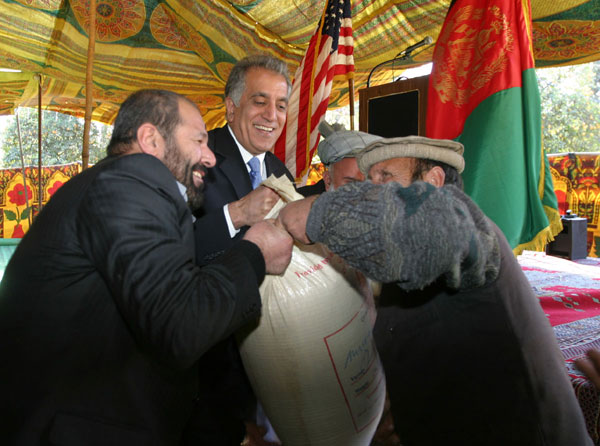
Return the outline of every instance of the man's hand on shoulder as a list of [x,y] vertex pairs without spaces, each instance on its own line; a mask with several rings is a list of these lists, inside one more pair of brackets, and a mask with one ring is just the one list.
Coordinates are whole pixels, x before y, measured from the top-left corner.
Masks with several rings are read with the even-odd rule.
[[291,260],[293,241],[292,237],[280,226],[276,224],[276,220],[263,220],[253,225],[246,233],[243,238],[256,244],[260,249],[264,257],[267,273],[277,275],[283,273],[289,264]]
[[247,195],[237,201],[230,203],[228,207],[230,216],[233,224],[236,229],[246,226],[251,226],[263,220],[279,199],[279,195],[271,189],[265,186],[259,186]]

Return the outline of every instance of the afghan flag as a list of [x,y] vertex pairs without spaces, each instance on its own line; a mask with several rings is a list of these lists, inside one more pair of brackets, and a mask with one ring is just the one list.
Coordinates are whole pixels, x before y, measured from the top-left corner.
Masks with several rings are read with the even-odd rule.
[[429,82],[426,134],[432,138],[459,140],[465,147],[464,157],[466,165],[463,177],[466,192],[501,229],[516,254],[524,250],[541,250],[562,228],[548,163],[542,147],[542,133],[540,99],[532,52],[530,4],[528,0],[455,0],[449,10],[434,50],[433,67]]

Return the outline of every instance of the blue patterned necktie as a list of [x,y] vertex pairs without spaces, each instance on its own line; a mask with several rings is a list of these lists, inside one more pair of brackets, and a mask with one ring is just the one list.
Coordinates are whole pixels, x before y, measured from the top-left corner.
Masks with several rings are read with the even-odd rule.
[[252,157],[248,162],[250,169],[250,173],[249,173],[253,189],[256,189],[260,184],[262,180],[260,168],[260,160],[256,157]]

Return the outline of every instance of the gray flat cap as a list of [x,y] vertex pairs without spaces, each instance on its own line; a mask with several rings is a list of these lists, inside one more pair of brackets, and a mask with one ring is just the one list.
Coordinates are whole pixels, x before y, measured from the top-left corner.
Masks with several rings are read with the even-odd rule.
[[365,176],[374,164],[394,158],[419,158],[437,161],[445,163],[455,168],[460,174],[464,169],[465,163],[463,158],[464,146],[460,143],[456,141],[443,139],[433,139],[420,136],[409,136],[405,137],[383,138],[370,144],[362,153],[357,156],[358,167]]
[[324,121],[319,124],[319,131],[324,139],[319,143],[317,151],[320,159],[323,164],[328,165],[334,164],[344,158],[354,157],[370,144],[382,138],[381,137],[358,131],[348,131],[341,125],[337,124],[331,125]]

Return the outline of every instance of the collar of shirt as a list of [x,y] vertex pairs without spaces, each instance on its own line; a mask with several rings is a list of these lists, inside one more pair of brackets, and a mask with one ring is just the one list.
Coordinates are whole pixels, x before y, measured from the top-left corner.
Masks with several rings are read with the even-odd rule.
[[[186,186],[183,185],[183,184],[176,180],[176,183],[179,190],[186,204],[188,203],[187,190]],[[192,213],[192,221],[195,221],[195,218]]]
[[186,203],[187,203],[188,199],[187,194],[187,188],[183,184],[176,180],[176,183],[178,187],[179,191],[183,197]]
[[264,161],[265,157],[265,152],[258,155],[253,155],[244,148],[239,142],[236,138],[230,126],[228,124],[227,127],[238,148],[241,155],[249,173],[250,169],[247,163],[251,158],[255,156],[259,159],[261,167],[261,176],[264,180],[266,177],[266,169]]

